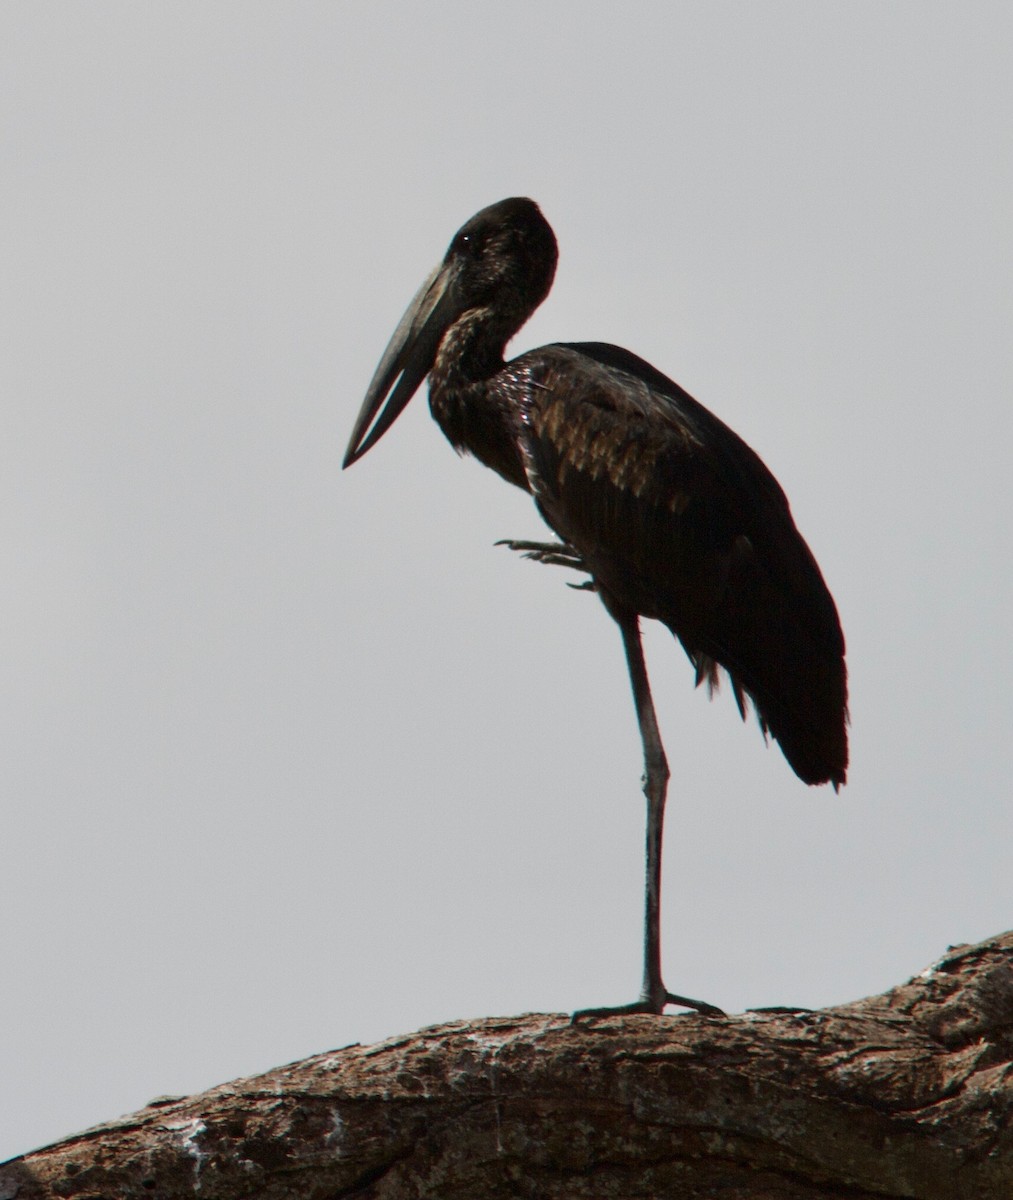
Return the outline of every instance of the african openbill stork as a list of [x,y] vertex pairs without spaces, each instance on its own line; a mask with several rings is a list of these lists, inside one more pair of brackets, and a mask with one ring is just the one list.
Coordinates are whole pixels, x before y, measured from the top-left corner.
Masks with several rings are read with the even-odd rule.
[[645,958],[642,994],[632,1005],[586,1012],[661,1012],[669,1002],[714,1016],[721,1010],[668,992],[661,977],[660,906],[662,827],[669,772],[648,682],[638,618],[660,619],[679,638],[700,682],[716,687],[720,667],[727,672],[742,718],[751,699],[763,733],[776,739],[793,770],[806,784],[844,784],[848,759],[845,645],[835,606],[812,554],[794,524],[785,494],[762,461],[738,436],[672,381],[627,350],[603,343],[552,344],[504,362],[504,348],[550,291],[557,262],[556,238],[535,202],[514,197],[485,208],[465,223],[406,311],[375,372],[353,430],[343,466],[356,462],[388,430],[428,374],[431,413],[457,452],[471,453],[509,482],[528,491],[559,543],[507,542],[530,557],[583,570],[622,633],[644,753],[647,806]]

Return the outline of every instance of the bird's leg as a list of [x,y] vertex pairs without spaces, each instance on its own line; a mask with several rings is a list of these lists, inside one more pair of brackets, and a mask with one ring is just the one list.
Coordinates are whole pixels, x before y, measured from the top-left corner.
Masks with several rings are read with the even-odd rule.
[[[504,545],[514,551],[519,552],[527,559],[551,565],[558,565],[582,572],[590,573],[582,558],[567,542],[553,542],[545,543],[523,540],[502,539],[496,542],[495,545]],[[576,590],[597,591],[593,578],[579,584],[568,584]]]
[[661,739],[647,674],[637,616],[615,616],[619,624],[623,638],[644,753],[644,791],[647,802],[646,870],[644,945],[644,974],[640,999],[628,1005],[582,1010],[574,1014],[574,1018],[631,1013],[660,1014],[668,1003],[692,1009],[704,1015],[720,1016],[724,1013],[715,1006],[668,992],[662,980],[661,965],[660,908],[663,821],[669,775],[669,768]]

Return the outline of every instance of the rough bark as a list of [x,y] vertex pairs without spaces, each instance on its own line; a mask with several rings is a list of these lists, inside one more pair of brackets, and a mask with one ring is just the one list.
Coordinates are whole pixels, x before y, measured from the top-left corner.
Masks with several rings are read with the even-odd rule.
[[0,1166],[0,1200],[204,1197],[208,1200],[336,1198],[667,1197],[689,1200],[813,1200],[818,1197],[998,1200],[1013,1195],[1013,932],[951,953],[911,981],[883,995],[818,1012],[748,1013],[723,1019],[688,1016],[601,1018],[572,1024],[565,1015],[539,1015],[450,1023],[369,1047],[352,1046],[186,1098],[157,1100],[145,1109]]

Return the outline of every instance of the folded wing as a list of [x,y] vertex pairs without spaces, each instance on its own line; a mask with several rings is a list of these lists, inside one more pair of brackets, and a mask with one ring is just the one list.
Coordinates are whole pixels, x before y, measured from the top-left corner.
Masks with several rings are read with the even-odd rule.
[[747,695],[753,702],[762,728],[776,739],[792,768],[806,783],[844,783],[847,764],[847,696],[844,643],[835,605],[810,550],[795,527],[785,495],[762,461],[737,435],[668,378],[629,352],[599,343],[547,346],[510,364],[516,381],[524,384],[522,445],[527,482],[546,520],[583,557],[611,611],[660,619],[678,636],[696,670],[697,680],[716,685],[719,666],[727,671],[743,715]]

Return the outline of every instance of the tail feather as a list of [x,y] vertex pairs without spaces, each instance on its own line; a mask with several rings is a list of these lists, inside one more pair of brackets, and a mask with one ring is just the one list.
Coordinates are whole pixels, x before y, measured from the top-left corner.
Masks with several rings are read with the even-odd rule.
[[744,720],[751,701],[763,734],[776,740],[795,773],[807,784],[831,783],[837,789],[846,782],[848,759],[847,683],[843,641],[834,605],[820,578],[821,594],[801,607],[794,597],[763,595],[767,588],[742,587],[727,595],[706,632],[673,629],[684,645],[695,668],[697,686],[706,681],[711,695],[718,687],[720,666],[727,672],[739,712]]

